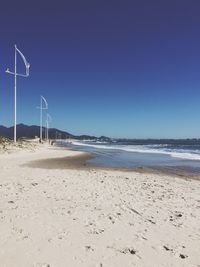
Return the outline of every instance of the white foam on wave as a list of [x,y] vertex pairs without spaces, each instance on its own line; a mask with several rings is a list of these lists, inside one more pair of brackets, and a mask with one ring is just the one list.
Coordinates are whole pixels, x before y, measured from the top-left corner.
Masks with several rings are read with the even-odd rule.
[[198,154],[191,153],[187,153],[181,152],[183,153],[176,152],[172,152],[171,155],[172,157],[185,159],[192,160],[200,160],[200,155]]
[[[109,145],[101,145],[84,143],[76,141],[71,142],[75,145],[82,146],[92,147],[100,149],[115,150],[120,150],[128,152],[141,153],[157,154],[161,154],[168,155],[174,158],[178,158],[192,160],[200,160],[200,154],[189,152],[190,151],[185,152],[178,150],[171,151],[168,150],[152,148],[147,145],[148,146],[136,145],[127,146],[123,145],[117,145],[113,146]],[[161,146],[157,145],[153,147],[159,147]]]

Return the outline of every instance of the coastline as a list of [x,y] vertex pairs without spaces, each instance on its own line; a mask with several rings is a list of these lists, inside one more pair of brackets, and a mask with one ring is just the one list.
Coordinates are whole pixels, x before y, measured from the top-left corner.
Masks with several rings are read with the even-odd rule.
[[112,167],[100,166],[97,164],[86,162],[96,156],[92,153],[75,150],[67,147],[57,146],[54,147],[65,149],[69,151],[75,152],[75,154],[71,156],[60,158],[62,157],[54,158],[56,157],[51,158],[36,160],[28,162],[26,165],[27,166],[35,168],[52,169],[71,169],[88,170],[92,169],[101,170],[119,171],[126,172],[133,172],[147,174],[152,174],[165,175],[185,179],[189,179],[200,180],[200,174],[196,173],[185,168],[180,168],[183,166],[171,167],[172,166],[166,167],[157,166],[151,167],[143,167],[145,166],[131,168],[125,167]]
[[[1,249],[0,260],[2,266],[11,267],[32,267],[99,266],[156,266],[198,266],[200,259],[198,248],[200,247],[200,198],[200,181],[182,179],[164,174],[142,173],[130,171],[96,168],[83,165],[84,161],[91,156],[81,152],[73,151],[65,148],[55,147],[44,144],[35,146],[34,150],[25,149],[9,154],[0,154],[0,189],[1,193],[0,204],[0,245]],[[46,166],[29,166],[31,162],[46,164]],[[71,160],[71,167],[66,167],[64,163],[67,158]],[[60,161],[64,164],[62,169],[57,165]],[[79,162],[74,164],[75,157]]]

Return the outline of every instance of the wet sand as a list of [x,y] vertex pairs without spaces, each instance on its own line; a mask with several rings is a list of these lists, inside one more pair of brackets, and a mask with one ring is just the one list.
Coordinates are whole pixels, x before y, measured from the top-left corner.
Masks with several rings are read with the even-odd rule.
[[158,166],[160,167],[138,167],[133,170],[136,171],[136,172],[145,174],[152,174],[165,175],[173,177],[180,178],[188,180],[192,179],[195,180],[200,180],[200,174],[195,172],[191,170],[186,170],[185,167],[183,169],[181,166],[177,167],[170,167],[172,166],[166,167],[162,167]]
[[83,154],[59,158],[50,158],[37,160],[31,161],[24,165],[25,166],[31,167],[33,168],[52,169],[87,169],[91,167],[85,162],[93,157],[92,154],[80,152]]
[[[27,163],[26,166],[27,166],[35,168],[52,169],[87,169],[108,170],[115,171],[115,170],[127,172],[137,172],[139,173],[167,175],[175,177],[177,177],[185,179],[191,179],[200,180],[200,174],[188,169],[188,170],[184,167],[178,166],[180,167],[165,167],[155,167],[147,167],[125,168],[121,168],[123,167],[118,168],[104,167],[89,163],[88,160],[89,160],[95,157],[96,156],[86,152],[80,152],[83,154],[79,155],[76,155],[68,157],[58,158],[52,158],[37,160],[32,161]],[[66,149],[69,150],[71,149]]]

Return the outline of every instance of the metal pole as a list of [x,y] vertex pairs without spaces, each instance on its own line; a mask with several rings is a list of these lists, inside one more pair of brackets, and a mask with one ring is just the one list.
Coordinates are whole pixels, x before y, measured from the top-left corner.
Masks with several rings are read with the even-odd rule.
[[45,140],[47,140],[47,119],[45,122],[45,130],[44,128],[45,134]]
[[48,117],[47,120],[47,141],[49,138],[48,132],[49,130],[49,126]]
[[40,139],[42,142],[42,98],[41,96],[40,107]]
[[[16,144],[17,138],[17,130],[16,132],[17,124],[17,76],[26,77],[30,76],[29,75],[29,71],[30,65],[26,60],[26,59],[22,53],[17,47],[15,44],[14,49],[15,47],[15,53],[14,68],[14,72],[10,71],[9,68],[7,68],[6,73],[14,75],[14,126],[13,124],[14,130],[14,141]],[[24,74],[17,73],[17,51],[22,58],[25,65],[26,71],[26,73]]]
[[16,100],[17,94],[16,96],[17,92],[17,87],[16,89],[17,85],[17,57],[16,44],[15,47],[15,71],[14,75],[15,79],[14,90],[14,141],[16,144],[16,110],[17,108],[16,103],[17,105]]

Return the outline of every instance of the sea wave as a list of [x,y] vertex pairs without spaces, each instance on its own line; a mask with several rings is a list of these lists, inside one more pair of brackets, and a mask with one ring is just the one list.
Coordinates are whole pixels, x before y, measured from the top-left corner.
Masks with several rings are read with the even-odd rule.
[[174,158],[177,158],[191,160],[200,160],[200,151],[192,151],[180,149],[167,149],[167,145],[150,145],[152,146],[146,145],[132,145],[128,146],[124,145],[115,145],[113,146],[109,144],[105,145],[102,145],[98,144],[75,141],[72,142],[73,145],[91,147],[99,149],[115,150],[119,150],[128,152],[139,153],[158,154],[162,154],[170,156]]

